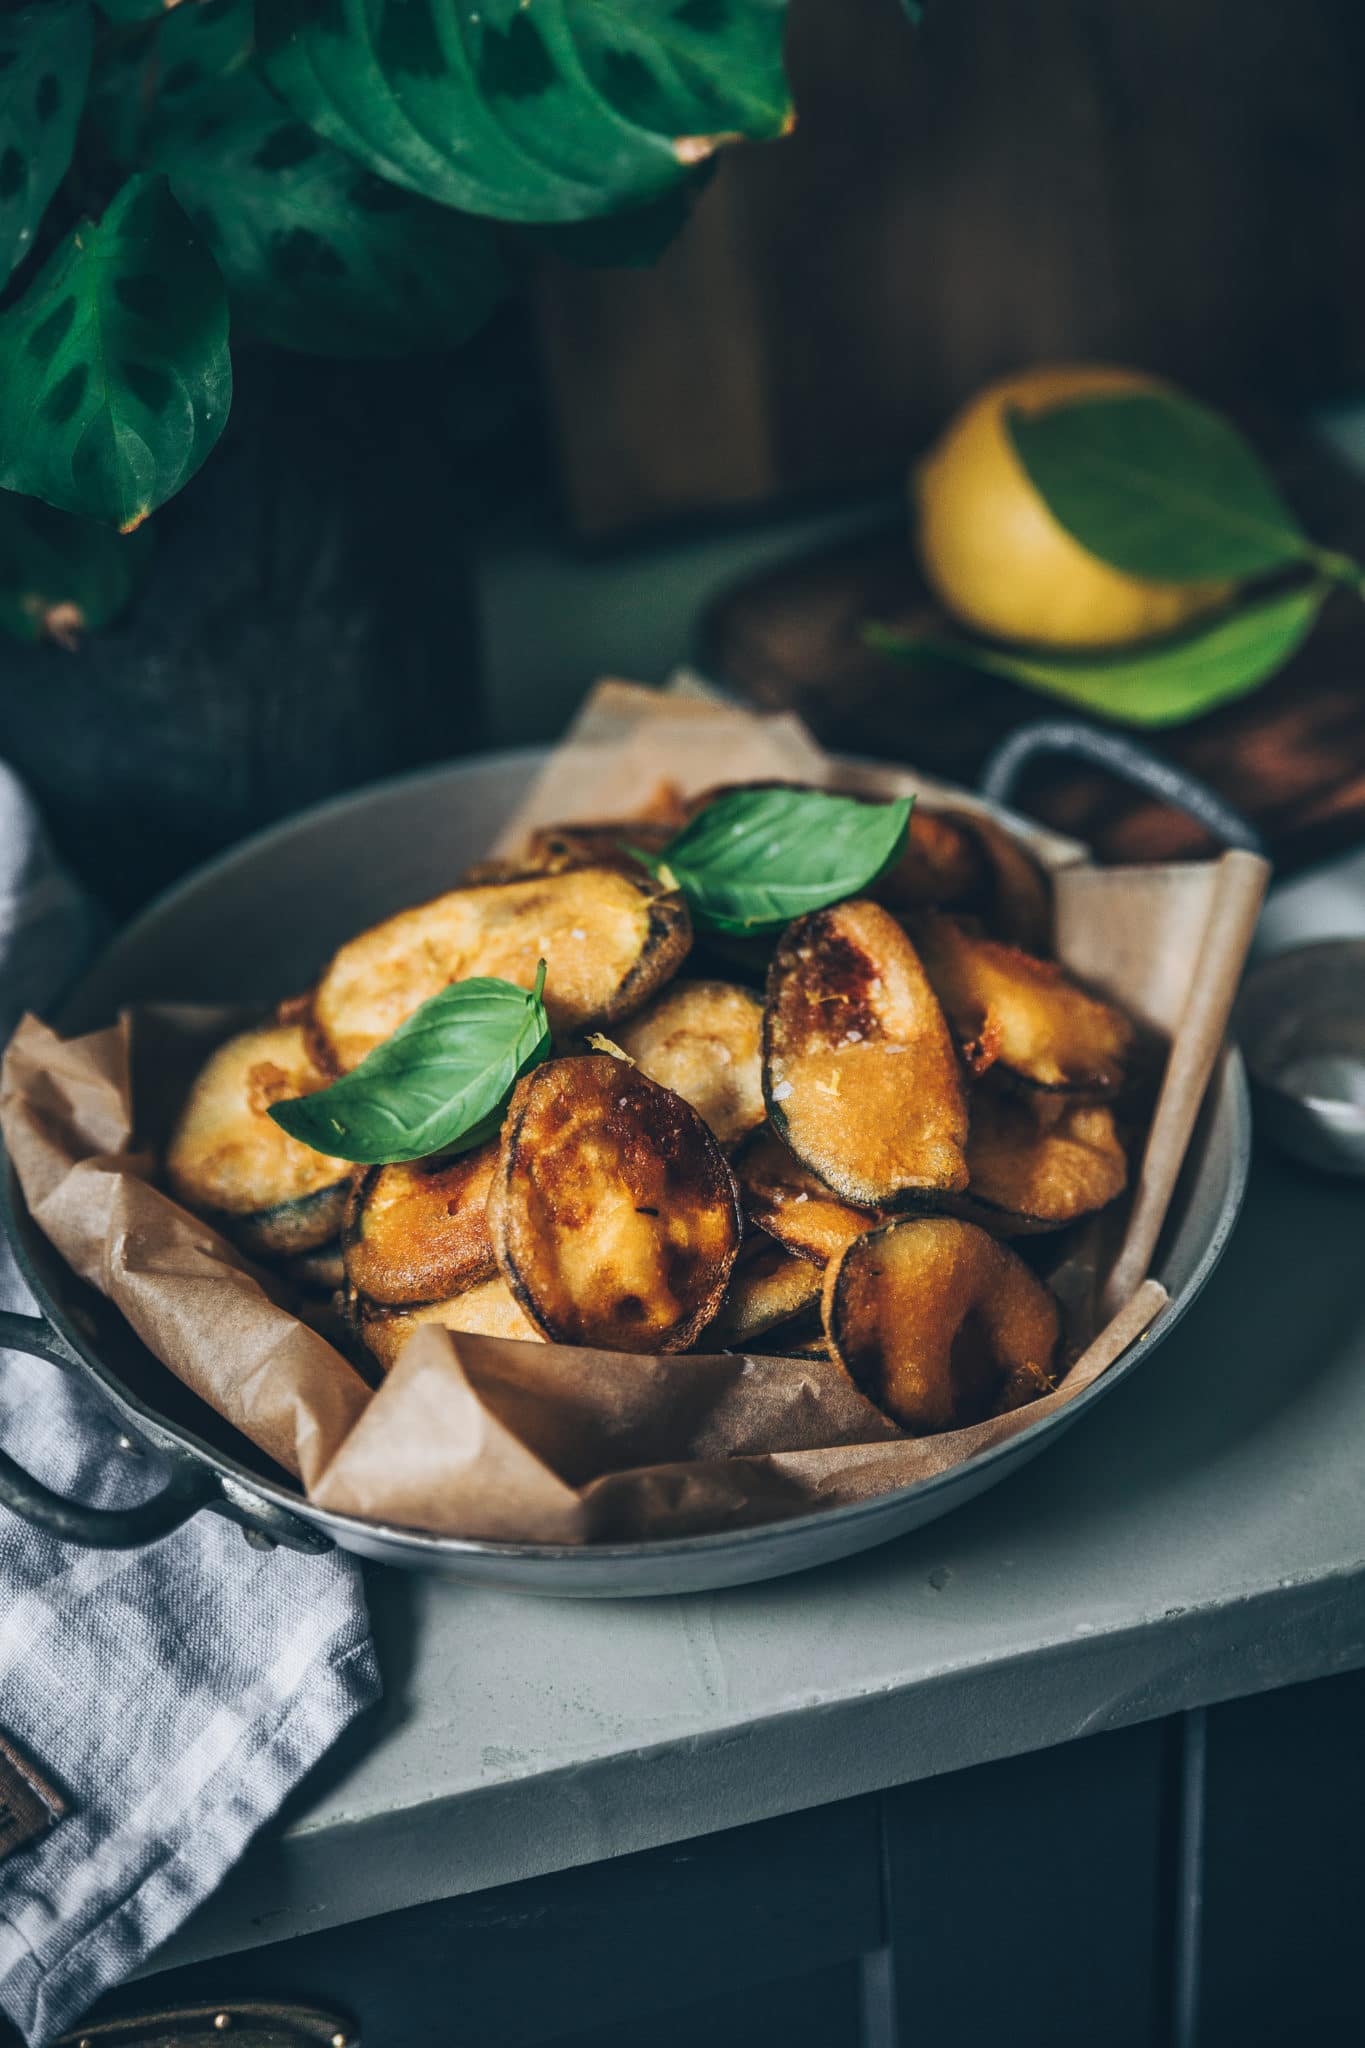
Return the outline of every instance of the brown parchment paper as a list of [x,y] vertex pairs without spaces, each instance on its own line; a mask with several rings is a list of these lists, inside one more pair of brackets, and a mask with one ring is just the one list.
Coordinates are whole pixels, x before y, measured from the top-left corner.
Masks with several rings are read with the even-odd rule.
[[[1074,843],[1040,831],[1031,840],[1054,880],[1058,956],[1128,1006],[1169,1050],[1141,1165],[1126,1213],[1078,1236],[1054,1277],[1079,1354],[1055,1392],[1015,1413],[934,1438],[906,1439],[829,1362],[726,1355],[644,1357],[419,1329],[377,1391],[322,1336],[292,1313],[281,1287],[157,1186],[157,1156],[180,1086],[209,1042],[235,1025],[224,1012],[137,1012],[104,1031],[65,1043],[33,1017],[13,1037],[0,1078],[0,1124],[31,1213],[74,1270],[113,1300],[157,1359],[328,1508],[447,1535],[568,1543],[674,1536],[775,1519],[890,1491],[963,1462],[1073,1399],[1145,1332],[1167,1297],[1146,1271],[1218,1050],[1265,884],[1266,865],[1245,854],[1180,866],[1097,871]],[[760,717],[690,691],[660,693],[613,682],[600,685],[498,842],[505,850],[537,823],[628,814],[664,784],[689,795],[716,782],[778,777],[976,803],[908,770],[833,765],[794,717]]]

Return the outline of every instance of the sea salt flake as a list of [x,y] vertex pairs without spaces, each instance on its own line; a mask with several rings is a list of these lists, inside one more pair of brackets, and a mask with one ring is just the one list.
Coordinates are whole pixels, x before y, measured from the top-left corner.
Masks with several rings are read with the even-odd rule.
[[789,1098],[793,1092],[793,1086],[790,1081],[783,1080],[772,1089],[772,1098],[776,1101],[783,1101]]

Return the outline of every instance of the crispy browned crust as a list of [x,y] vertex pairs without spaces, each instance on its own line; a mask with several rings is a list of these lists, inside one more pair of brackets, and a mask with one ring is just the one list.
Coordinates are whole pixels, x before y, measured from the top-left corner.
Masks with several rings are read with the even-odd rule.
[[452,1299],[400,1309],[387,1308],[361,1301],[353,1305],[355,1324],[365,1348],[387,1374],[412,1332],[431,1323],[457,1333],[484,1335],[543,1343],[543,1335],[527,1318],[500,1275],[470,1287]]
[[902,1219],[860,1238],[826,1269],[822,1304],[824,1326],[832,1351],[861,1390],[909,1433],[919,1435],[965,1426],[1022,1404],[1050,1390],[1059,1337],[1058,1308],[1051,1294],[1014,1252],[971,1223],[945,1216]]
[[495,884],[566,872],[574,868],[597,865],[634,865],[628,848],[658,855],[674,834],[675,826],[646,819],[543,826],[530,834],[519,853],[488,858],[467,869],[462,879],[464,886]]
[[770,970],[764,1028],[764,1092],[773,1126],[798,1159],[847,1202],[862,1207],[901,1206],[927,1192],[965,1188],[967,1117],[958,1064],[947,1024],[913,946],[896,920],[879,905],[860,898],[800,917],[784,933]]
[[164,1164],[167,1182],[174,1196],[256,1255],[293,1256],[319,1247],[337,1234],[352,1172],[347,1162],[322,1155],[285,1133],[268,1114],[274,1103],[315,1091],[327,1081],[310,1056],[303,1026],[295,1017],[241,1031],[215,1049],[196,1077],[167,1144]]
[[917,802],[912,812],[905,848],[900,856],[867,892],[872,899],[897,912],[970,901],[983,887],[987,866],[979,843],[966,827],[966,821],[927,809]]
[[488,1212],[498,1266],[530,1319],[553,1341],[644,1353],[685,1349],[718,1312],[734,1262],[741,1230],[737,1190],[723,1155],[702,1120],[680,1097],[609,1054],[551,1061],[521,1078],[509,1104]]
[[344,1226],[346,1277],[352,1288],[375,1303],[399,1306],[447,1300],[497,1271],[484,1208],[497,1162],[498,1148],[496,1140],[440,1164],[396,1164],[370,1168],[357,1179]]
[[912,931],[926,969],[969,1066],[979,1075],[997,1065],[1021,1085],[1052,1092],[1098,1097],[1116,1093],[1125,1083],[1136,1037],[1130,1020],[1115,1006],[1088,992],[1059,965],[987,936],[942,913],[928,913],[913,920]]
[[879,1210],[854,1206],[840,1199],[796,1158],[769,1125],[755,1132],[734,1158],[733,1165],[747,1219],[794,1255],[821,1268],[852,1240],[883,1220]]
[[973,1093],[967,1155],[970,1180],[967,1196],[953,1199],[957,1213],[969,1215],[997,1235],[1026,1235],[1058,1229],[1107,1206],[1123,1192],[1127,1181],[1127,1159],[1109,1106],[1039,1093],[1016,1095],[982,1086]]
[[730,1149],[766,1119],[762,1088],[762,1003],[752,992],[725,981],[674,980],[618,1031],[617,1042],[642,1073],[679,1093],[701,1116],[723,1147]]
[[353,938],[335,954],[313,993],[312,1024],[324,1055],[337,1071],[348,1071],[424,1002],[453,982],[488,975],[530,988],[541,956],[548,962],[544,1004],[557,1034],[571,1034],[627,1016],[677,971],[691,944],[690,920],[681,894],[662,889],[645,871],[619,864],[578,868],[519,881],[455,890],[397,914]]
[[746,1242],[732,1275],[723,1305],[704,1335],[707,1345],[745,1346],[767,1331],[818,1304],[821,1285],[820,1270],[810,1262],[788,1252],[773,1240],[760,1238]]
[[958,899],[940,899],[944,908],[959,902],[978,911],[991,935],[1036,954],[1045,953],[1051,948],[1053,925],[1053,891],[1049,874],[1016,837],[994,819],[981,813],[943,812],[940,817],[974,839],[980,850],[983,875],[976,889]]

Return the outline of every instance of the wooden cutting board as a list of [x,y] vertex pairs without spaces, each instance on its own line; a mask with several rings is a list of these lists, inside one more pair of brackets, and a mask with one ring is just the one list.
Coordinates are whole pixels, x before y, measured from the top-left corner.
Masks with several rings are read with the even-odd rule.
[[[947,623],[918,576],[904,523],[898,521],[762,574],[720,595],[701,622],[702,660],[716,678],[764,708],[796,710],[828,746],[912,762],[927,771],[971,784],[998,741],[1029,720],[1072,715],[1072,706],[1008,682],[963,670],[920,670],[870,650],[860,637],[863,622],[878,619],[912,632],[942,631]],[[1204,779],[1259,827],[1280,870],[1301,866],[1365,838],[1365,604],[1344,593],[1331,599],[1309,640],[1292,663],[1259,690],[1183,726],[1161,729],[1115,727]],[[1037,768],[1023,789],[1020,808],[1089,843],[1107,863],[1201,856],[1210,849],[1203,830],[1179,812],[1127,789],[1103,772],[1061,764]],[[1262,426],[1256,434],[1313,537],[1365,557],[1365,481],[1321,447]]]

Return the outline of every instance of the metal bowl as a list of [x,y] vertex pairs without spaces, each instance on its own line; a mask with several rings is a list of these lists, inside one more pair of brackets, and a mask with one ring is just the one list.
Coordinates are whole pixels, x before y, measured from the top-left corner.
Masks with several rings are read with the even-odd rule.
[[1262,1126],[1283,1148],[1307,1164],[1336,1174],[1365,1175],[1365,940],[1341,939],[1305,944],[1276,955],[1250,973],[1237,1004],[1236,1019]]
[[[8,1169],[2,1193],[16,1253],[47,1320],[0,1317],[0,1344],[30,1350],[87,1374],[119,1411],[129,1432],[164,1462],[165,1491],[142,1507],[118,1514],[62,1501],[0,1457],[0,1500],[78,1541],[118,1545],[146,1541],[206,1506],[238,1520],[253,1537],[313,1550],[336,1544],[371,1559],[544,1594],[617,1597],[709,1589],[783,1575],[861,1551],[932,1520],[995,1484],[1052,1443],[1146,1360],[1203,1288],[1225,1246],[1243,1197],[1250,1156],[1250,1115],[1242,1063],[1230,1050],[1219,1064],[1184,1171],[1155,1268],[1172,1299],[1147,1336],[1074,1401],[964,1465],[886,1496],[777,1523],[676,1540],[576,1547],[438,1537],[317,1509],[290,1481],[185,1389],[141,1344],[115,1309],[71,1274],[29,1217]],[[154,905],[120,936],[63,1008],[57,1022],[67,1033],[103,1026],[123,1005],[161,999],[212,1002],[278,998],[355,930],[431,893],[484,851],[546,757],[530,749],[453,764],[386,783],[307,812],[205,867]]]

